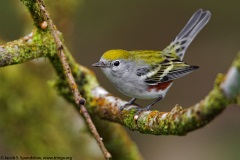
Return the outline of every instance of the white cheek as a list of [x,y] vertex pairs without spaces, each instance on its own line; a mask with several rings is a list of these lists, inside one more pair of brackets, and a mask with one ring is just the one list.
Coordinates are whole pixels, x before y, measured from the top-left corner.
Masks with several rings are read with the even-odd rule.
[[117,71],[118,69],[118,67],[113,67],[112,69],[113,71]]
[[127,71],[126,69],[121,66],[113,66],[112,69],[112,71],[120,73],[124,72],[123,73]]

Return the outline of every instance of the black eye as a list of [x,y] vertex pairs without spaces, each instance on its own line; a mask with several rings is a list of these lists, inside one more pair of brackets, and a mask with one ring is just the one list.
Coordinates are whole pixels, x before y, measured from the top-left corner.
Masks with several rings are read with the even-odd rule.
[[121,63],[117,60],[118,61],[114,61],[113,64],[115,66],[119,66],[120,64]]

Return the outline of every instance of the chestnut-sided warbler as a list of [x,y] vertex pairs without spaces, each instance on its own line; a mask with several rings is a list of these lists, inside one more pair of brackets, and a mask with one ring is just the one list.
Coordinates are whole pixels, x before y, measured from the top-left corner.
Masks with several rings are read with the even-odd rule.
[[130,104],[134,104],[136,99],[156,99],[153,103],[142,109],[139,108],[139,110],[149,110],[151,106],[152,106],[163,98],[175,79],[182,77],[186,75],[199,68],[198,66],[191,66],[182,61],[185,53],[188,47],[194,38],[207,23],[211,16],[211,12],[198,9],[193,15],[185,26],[176,37],[174,41],[167,47],[163,51],[143,50],[138,50],[130,51],[119,49],[114,50],[110,50],[104,53],[99,61],[91,66],[100,67],[103,72],[106,76],[114,85],[118,90],[129,97],[133,97],[128,103],[121,107],[121,109]]

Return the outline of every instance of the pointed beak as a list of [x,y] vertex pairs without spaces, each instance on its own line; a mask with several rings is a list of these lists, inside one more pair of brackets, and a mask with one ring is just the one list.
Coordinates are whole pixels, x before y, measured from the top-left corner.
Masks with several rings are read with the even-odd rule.
[[94,67],[99,67],[103,68],[108,67],[108,65],[101,61],[98,62],[91,65]]

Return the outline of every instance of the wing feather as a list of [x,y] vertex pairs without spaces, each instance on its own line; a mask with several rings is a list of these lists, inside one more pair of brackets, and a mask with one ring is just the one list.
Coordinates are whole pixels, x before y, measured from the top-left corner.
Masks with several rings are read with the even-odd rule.
[[157,85],[155,84],[171,81],[187,75],[193,71],[199,68],[198,66],[191,66],[179,60],[176,59],[171,61],[166,60],[157,66],[151,67],[146,67],[138,69],[137,75],[141,77],[144,81],[150,85]]

